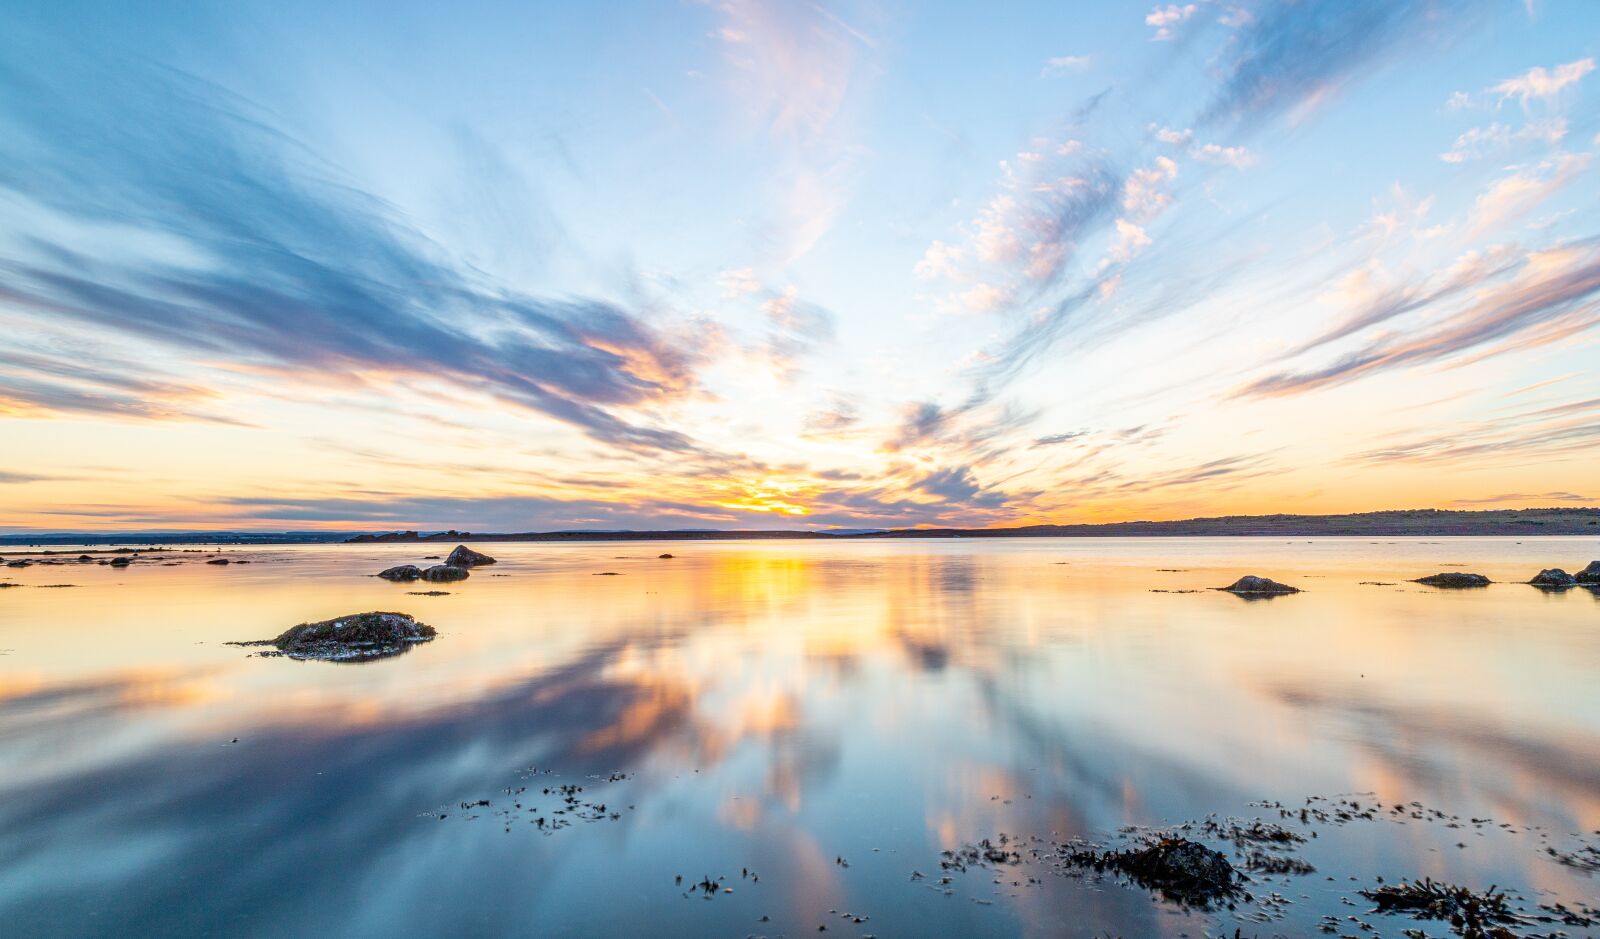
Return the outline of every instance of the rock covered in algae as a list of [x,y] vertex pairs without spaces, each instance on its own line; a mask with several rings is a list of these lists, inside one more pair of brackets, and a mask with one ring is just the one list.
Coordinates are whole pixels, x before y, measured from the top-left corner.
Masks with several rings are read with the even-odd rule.
[[1486,576],[1474,573],[1458,572],[1444,572],[1417,579],[1413,582],[1435,587],[1457,589],[1483,587],[1488,586],[1491,582]]
[[1247,575],[1240,578],[1229,586],[1217,589],[1237,594],[1254,594],[1265,595],[1290,594],[1300,592],[1298,588],[1274,581],[1268,578],[1251,575]]
[[235,643],[244,646],[272,646],[277,652],[264,652],[263,655],[281,654],[292,658],[331,661],[358,661],[398,655],[418,643],[430,641],[437,636],[435,628],[416,620],[408,614],[392,612],[367,612],[297,625],[286,630],[274,639]]

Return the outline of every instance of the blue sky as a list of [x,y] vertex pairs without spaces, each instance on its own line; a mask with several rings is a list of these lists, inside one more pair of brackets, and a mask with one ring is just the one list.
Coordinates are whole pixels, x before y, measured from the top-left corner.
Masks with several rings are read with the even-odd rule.
[[1600,145],[1595,68],[1600,8],[1589,2],[1332,2],[964,5],[741,3],[546,4],[8,4],[0,50],[0,422],[0,524],[13,529],[120,527],[743,527],[1010,523],[1423,506],[1594,505],[1600,498],[1600,375],[1594,367],[1600,274],[1593,154]]

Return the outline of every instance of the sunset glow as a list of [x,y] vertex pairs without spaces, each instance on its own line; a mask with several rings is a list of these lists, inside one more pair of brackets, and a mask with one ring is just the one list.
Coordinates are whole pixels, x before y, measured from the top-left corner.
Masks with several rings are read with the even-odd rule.
[[982,526],[1237,514],[1600,505],[1600,174],[1600,7],[1586,0],[1308,0],[1298,3],[968,5],[727,2],[526,5],[460,4],[7,5],[0,52],[0,530],[736,528]]

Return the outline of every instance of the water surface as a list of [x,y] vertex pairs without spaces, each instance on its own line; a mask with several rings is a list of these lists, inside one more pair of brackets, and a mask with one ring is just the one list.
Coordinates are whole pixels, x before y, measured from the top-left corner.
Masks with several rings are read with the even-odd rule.
[[[1472,570],[1506,582],[1600,558],[1600,540],[1015,539],[989,540],[478,545],[501,560],[435,597],[369,575],[452,547],[407,545],[222,549],[251,565],[214,566],[176,547],[120,570],[94,564],[0,568],[0,626],[0,930],[9,935],[755,935],[1030,936],[1308,935],[1325,916],[1364,912],[1358,886],[1425,875],[1475,887],[1511,886],[1532,902],[1594,900],[1600,878],[1552,860],[1600,828],[1600,593],[1505,585],[1445,592],[1403,582],[1439,570]],[[1252,890],[1285,903],[1186,911],[1129,885],[1024,867],[943,875],[939,852],[990,838],[1111,840],[1120,828],[1272,812],[1254,803],[1343,794],[1389,806],[1412,803],[1491,823],[1456,827],[1403,814],[1325,828],[1297,851],[1316,874],[1257,878]],[[439,629],[440,638],[391,660],[345,665],[260,658],[224,641],[270,637],[292,624],[366,610],[402,610]],[[1251,602],[1206,589],[1255,572],[1304,587],[1300,595]],[[581,785],[585,818],[556,815],[559,785]],[[1367,916],[1387,936],[1429,924]],[[709,900],[687,888],[706,877],[732,888]]]

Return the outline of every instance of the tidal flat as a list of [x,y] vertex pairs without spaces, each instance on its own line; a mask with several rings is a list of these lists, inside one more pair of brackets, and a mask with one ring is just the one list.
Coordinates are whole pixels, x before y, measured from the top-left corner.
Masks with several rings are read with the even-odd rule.
[[[437,544],[157,547],[114,567],[102,551],[4,549],[0,596],[0,933],[19,936],[233,935],[274,936],[1592,936],[1600,927],[1600,589],[1541,590],[1525,582],[1550,567],[1576,572],[1600,556],[1600,538],[1287,539],[1282,537],[471,544],[497,559],[439,592],[375,576],[396,566],[436,564]],[[261,656],[235,645],[373,610],[405,614],[437,632],[393,655],[339,662]],[[1297,587],[1298,593],[1238,595],[1218,590],[1250,574]],[[1451,591],[1413,581],[1451,570],[1485,574],[1488,586]]]

